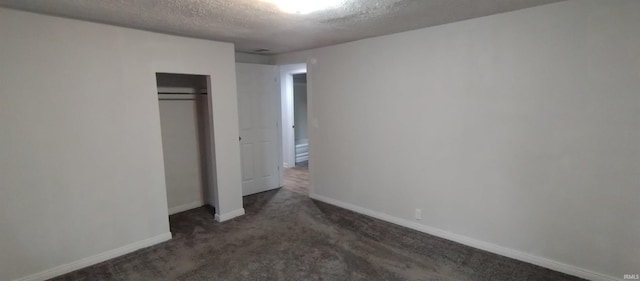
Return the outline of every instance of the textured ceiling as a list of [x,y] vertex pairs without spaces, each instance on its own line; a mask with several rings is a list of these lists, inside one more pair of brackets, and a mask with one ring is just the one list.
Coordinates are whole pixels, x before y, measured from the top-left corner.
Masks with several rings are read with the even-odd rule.
[[344,0],[346,4],[338,8],[303,15],[283,13],[274,5],[262,0],[48,0],[0,0],[0,6],[29,11],[165,33],[235,43],[237,51],[250,52],[262,48],[269,49],[269,54],[273,54],[313,48],[458,21],[545,4],[562,1],[560,0]]

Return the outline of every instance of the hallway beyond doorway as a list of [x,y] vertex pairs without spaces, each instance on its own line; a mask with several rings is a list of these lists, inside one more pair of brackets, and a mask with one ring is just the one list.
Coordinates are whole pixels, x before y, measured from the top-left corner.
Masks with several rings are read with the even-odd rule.
[[297,163],[298,165],[293,168],[289,168],[285,169],[284,174],[284,188],[286,189],[300,194],[307,195],[309,194],[309,175],[308,160],[303,162]]

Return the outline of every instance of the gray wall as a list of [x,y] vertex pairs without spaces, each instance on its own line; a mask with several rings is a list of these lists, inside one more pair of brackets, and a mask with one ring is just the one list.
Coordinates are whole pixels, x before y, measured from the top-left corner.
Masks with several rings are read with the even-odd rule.
[[[276,57],[278,63],[309,62],[311,180],[313,196],[396,222],[506,254],[596,279],[606,275],[619,279],[640,269],[640,76],[640,1],[626,0],[607,1],[585,0],[564,2],[477,19]],[[422,220],[414,220],[415,208],[422,209]]]
[[175,213],[202,206],[204,202],[203,195],[204,186],[201,155],[205,155],[201,151],[199,125],[197,121],[198,114],[196,100],[168,100],[159,101],[165,173],[165,177],[169,214]]
[[242,213],[234,52],[232,44],[177,37],[4,9],[0,9],[0,167],[0,280],[10,280],[25,276],[41,279],[129,251],[168,239],[169,233],[158,102],[155,72],[171,72],[210,75],[215,89],[210,101],[212,112],[209,117],[215,129],[215,155],[219,160],[216,165],[218,196],[217,206],[222,215]]

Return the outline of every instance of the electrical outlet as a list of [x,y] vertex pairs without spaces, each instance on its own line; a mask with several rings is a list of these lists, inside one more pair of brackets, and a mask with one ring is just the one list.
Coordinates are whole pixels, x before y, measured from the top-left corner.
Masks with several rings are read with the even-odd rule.
[[422,217],[421,213],[421,209],[415,209],[415,219],[417,220],[421,220]]

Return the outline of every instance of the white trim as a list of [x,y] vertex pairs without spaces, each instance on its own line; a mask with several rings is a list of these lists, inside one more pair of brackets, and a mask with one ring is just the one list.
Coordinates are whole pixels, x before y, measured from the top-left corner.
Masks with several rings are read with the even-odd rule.
[[241,208],[227,213],[225,214],[215,214],[214,219],[219,222],[223,222],[241,216],[245,214],[245,212],[244,208]]
[[176,206],[172,207],[169,208],[169,215],[171,215],[175,214],[189,210],[203,206],[205,204],[201,201],[197,201],[193,202]]
[[39,272],[31,275],[16,279],[13,281],[40,281],[50,279],[77,270],[111,259],[133,252],[137,250],[158,244],[169,240],[173,237],[170,232],[162,234],[114,249],[76,261]]
[[487,242],[456,234],[437,228],[428,226],[411,221],[368,209],[320,195],[311,193],[309,196],[313,199],[329,204],[333,205],[375,218],[412,229],[479,249],[546,268],[567,274],[590,280],[599,281],[605,281],[622,280],[617,278],[549,259],[533,255]]

